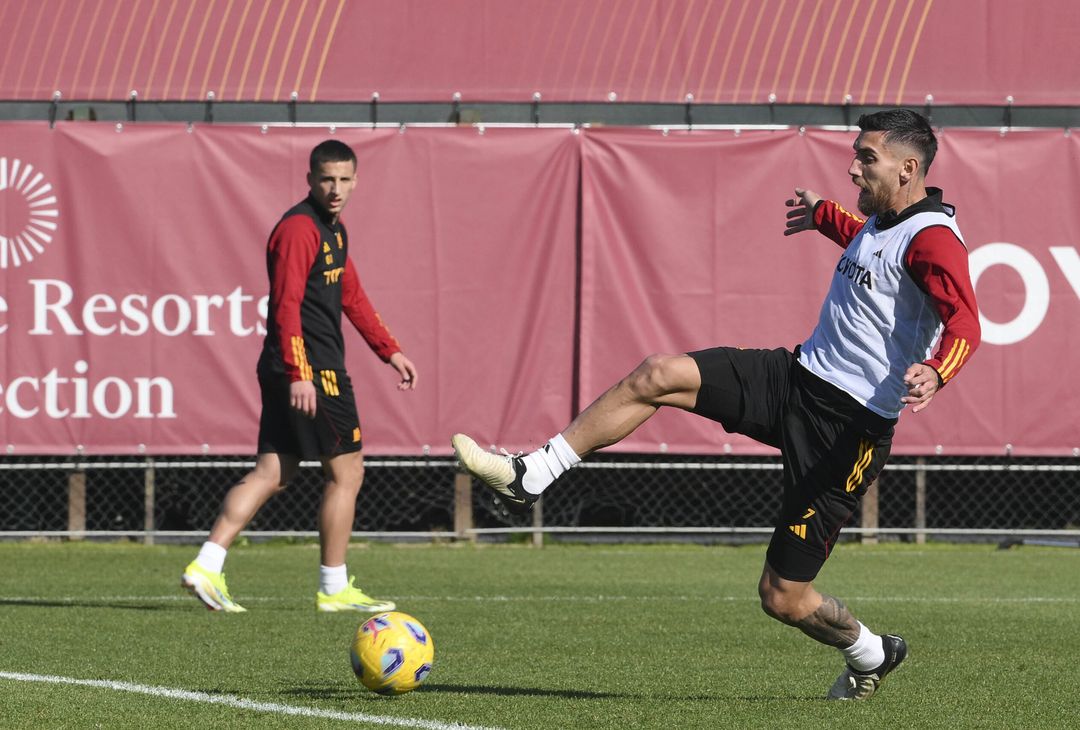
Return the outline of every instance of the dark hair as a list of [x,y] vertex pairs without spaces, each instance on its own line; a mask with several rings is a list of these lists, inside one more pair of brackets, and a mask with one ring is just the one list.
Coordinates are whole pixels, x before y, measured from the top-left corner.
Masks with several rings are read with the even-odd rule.
[[314,172],[318,170],[325,162],[352,162],[355,166],[357,157],[350,146],[337,140],[326,140],[314,147],[311,152],[309,160],[309,169]]
[[858,120],[858,125],[861,131],[879,131],[884,132],[883,138],[886,143],[896,143],[906,145],[920,154],[924,176],[928,171],[937,152],[937,140],[929,121],[919,113],[908,109],[892,109],[861,115]]

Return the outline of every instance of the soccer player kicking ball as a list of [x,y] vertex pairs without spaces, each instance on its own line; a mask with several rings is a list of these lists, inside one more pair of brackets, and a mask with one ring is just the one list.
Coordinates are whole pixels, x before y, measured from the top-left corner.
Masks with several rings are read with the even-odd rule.
[[938,144],[927,119],[910,110],[888,110],[862,116],[848,174],[859,189],[858,206],[866,221],[801,187],[789,201],[785,235],[815,228],[843,248],[815,330],[796,349],[751,350],[723,347],[677,355],[653,354],[587,408],[543,447],[525,456],[499,456],[482,450],[471,437],[458,433],[451,438],[458,459],[515,513],[527,512],[547,487],[586,455],[624,439],[663,406],[675,407],[718,421],[728,432],[741,433],[780,450],[783,458],[783,500],[757,589],[766,614],[841,652],[847,665],[826,696],[830,699],[867,699],[909,653],[900,635],[878,635],[855,618],[841,600],[815,591],[813,582],[863,494],[885,464],[900,411],[908,405],[915,414],[928,406],[935,394],[961,370],[980,342],[980,325],[965,249],[952,206],[942,202],[941,190],[924,186]]
[[374,352],[398,373],[400,391],[416,387],[417,372],[368,300],[348,253],[348,235],[339,217],[357,184],[356,157],[349,145],[330,139],[316,146],[309,155],[309,196],[284,214],[269,238],[266,257],[270,288],[267,334],[257,368],[262,404],[255,468],[230,489],[207,541],[182,575],[181,584],[213,611],[245,612],[229,593],[222,570],[228,548],[265,502],[289,483],[302,459],[320,459],[327,478],[319,516],[321,559],[319,589],[315,597],[316,609],[326,612],[347,611],[376,612],[394,610],[394,602],[371,598],[353,584],[346,567],[346,555],[364,470],[361,431],[351,381],[345,369],[341,314],[345,314]]

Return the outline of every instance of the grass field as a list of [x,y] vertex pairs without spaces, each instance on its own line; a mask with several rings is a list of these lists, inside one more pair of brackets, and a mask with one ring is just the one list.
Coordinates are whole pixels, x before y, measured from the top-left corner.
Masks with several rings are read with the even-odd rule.
[[265,544],[234,548],[226,567],[234,597],[250,609],[246,614],[221,615],[205,611],[177,587],[179,575],[194,547],[69,543],[0,543],[0,728],[307,728],[355,727],[615,728],[1058,728],[1080,727],[1080,550],[1029,546],[997,551],[993,546],[841,546],[819,578],[818,588],[844,598],[859,618],[878,630],[904,634],[912,656],[867,703],[828,703],[820,699],[843,666],[840,655],[767,618],[757,606],[756,588],[764,547],[550,545],[546,547],[445,545],[354,545],[349,567],[373,595],[391,597],[426,624],[436,643],[435,670],[421,690],[392,699],[368,693],[353,678],[346,653],[359,616],[313,611],[318,552],[312,544]]

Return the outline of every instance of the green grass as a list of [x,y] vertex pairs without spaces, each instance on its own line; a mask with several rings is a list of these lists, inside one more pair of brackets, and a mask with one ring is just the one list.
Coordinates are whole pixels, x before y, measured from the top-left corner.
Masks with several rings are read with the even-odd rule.
[[318,554],[314,545],[264,544],[235,548],[226,564],[232,593],[250,612],[228,616],[206,612],[177,588],[179,575],[194,547],[71,543],[0,543],[0,672],[116,681],[344,713],[339,719],[287,715],[98,687],[0,679],[0,726],[7,728],[292,728],[377,727],[359,715],[502,728],[902,728],[1080,728],[1080,550],[1026,547],[1001,552],[992,546],[841,546],[819,577],[818,588],[845,600],[857,616],[875,630],[902,633],[911,646],[911,657],[868,703],[825,703],[821,698],[843,665],[839,654],[767,618],[757,606],[756,588],[764,547],[642,546],[581,546],[357,545],[350,551],[349,568],[372,595],[391,597],[426,624],[436,643],[435,670],[420,691],[389,699],[365,692],[352,676],[347,653],[359,616],[314,612]]

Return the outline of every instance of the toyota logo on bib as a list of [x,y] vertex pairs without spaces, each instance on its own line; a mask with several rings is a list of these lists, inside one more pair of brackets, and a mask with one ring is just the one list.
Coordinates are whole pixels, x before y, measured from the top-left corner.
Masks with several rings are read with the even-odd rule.
[[53,188],[44,175],[27,162],[0,156],[0,269],[22,266],[45,252],[58,228],[59,212]]

